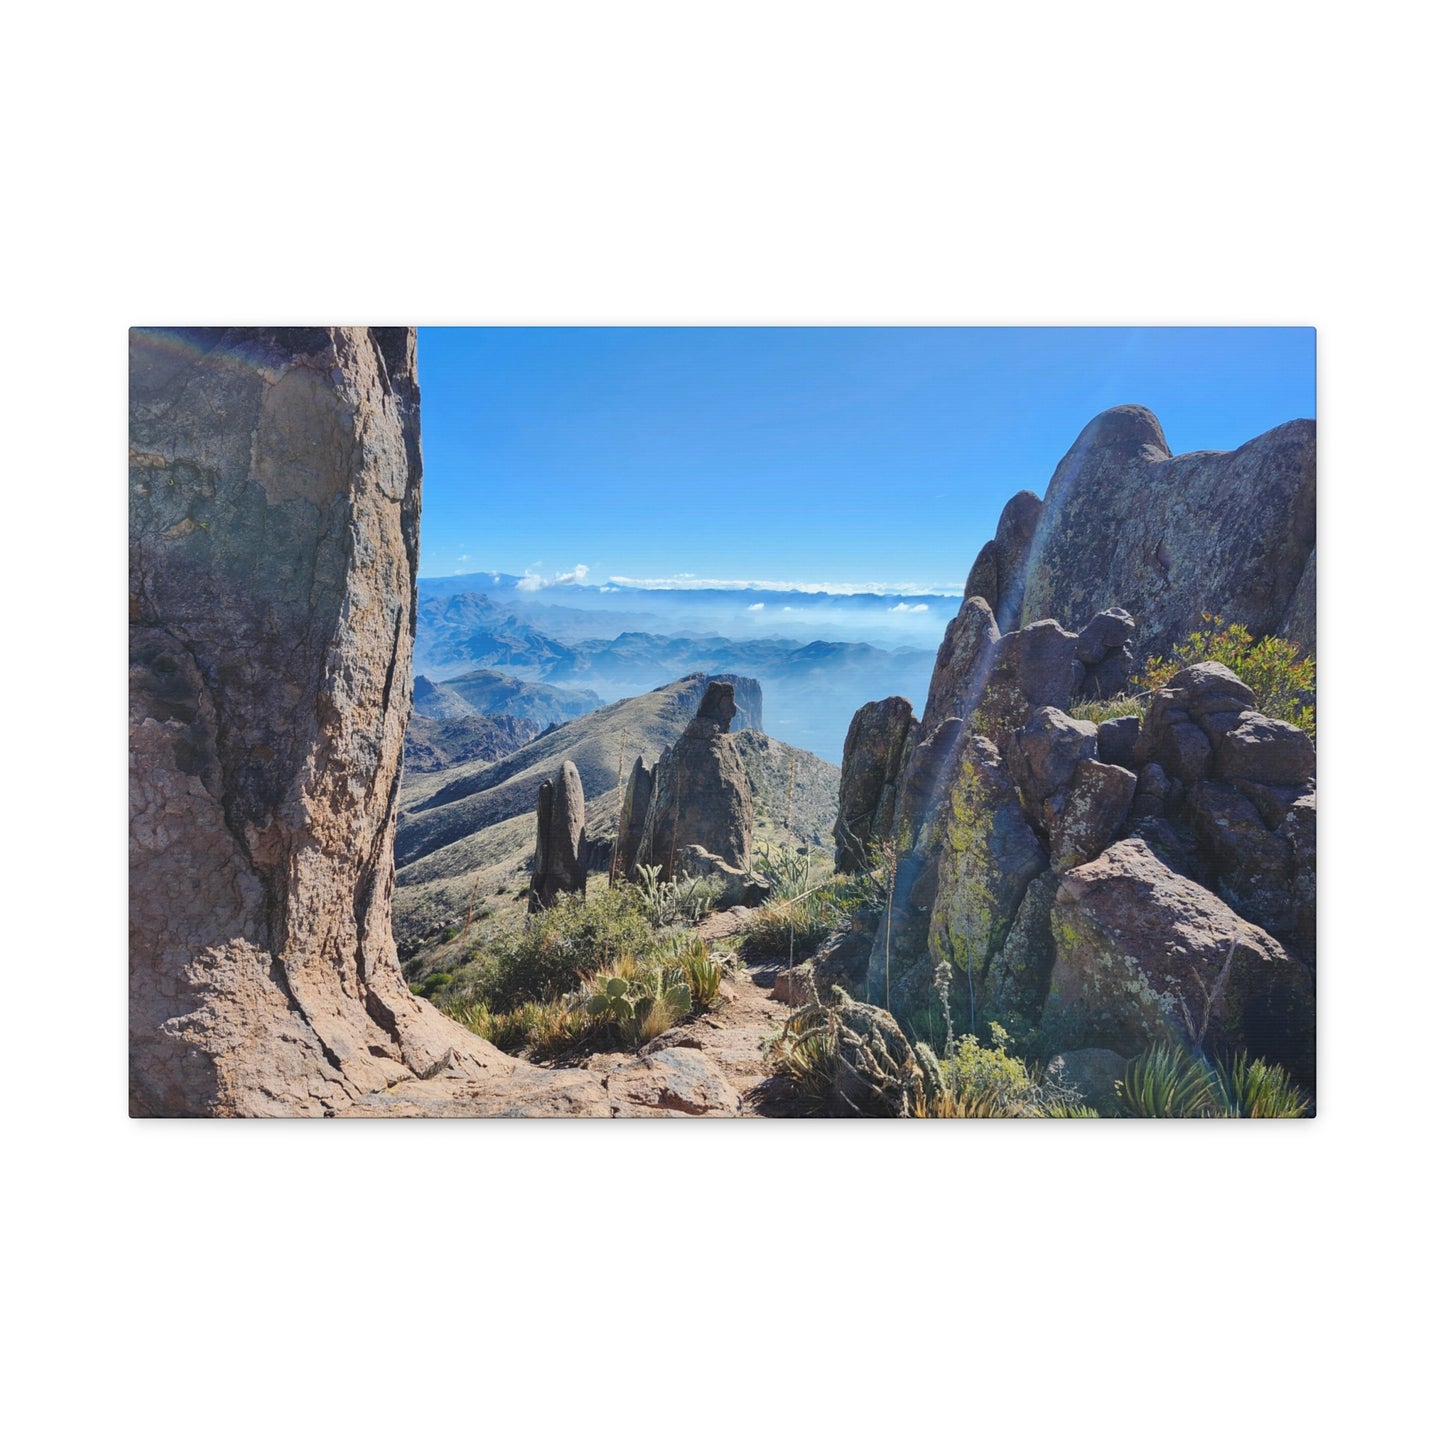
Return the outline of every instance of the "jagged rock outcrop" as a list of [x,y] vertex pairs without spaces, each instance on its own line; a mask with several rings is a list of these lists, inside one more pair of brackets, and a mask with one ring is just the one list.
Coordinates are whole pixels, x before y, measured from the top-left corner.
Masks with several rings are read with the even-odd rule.
[[[1072,1048],[1131,1047],[1204,1029],[1222,1047],[1248,1047],[1312,1077],[1314,876],[1314,744],[1300,729],[1258,713],[1254,693],[1219,663],[1183,669],[1152,697],[1146,716],[1115,718],[1097,728],[1067,715],[1073,700],[1122,692],[1142,655],[1164,651],[1214,609],[1261,632],[1274,631],[1313,566],[1313,425],[1294,422],[1232,454],[1171,459],[1151,415],[1125,407],[1095,420],[1061,467],[1039,512],[1017,506],[974,564],[967,596],[940,647],[927,703],[895,786],[896,887],[870,956],[866,995],[905,1010],[928,1005],[936,972],[946,962],[985,1016],[1055,1030]],[[1152,561],[1169,575],[1145,586],[1098,580],[1132,577],[1130,519],[1163,519]],[[1004,530],[1027,576],[1019,626],[1001,628],[993,609],[1006,606]],[[1205,956],[1222,933],[1241,936],[1236,976],[1216,994]],[[1154,901],[1124,922],[1083,921],[1078,901],[1086,896],[1122,909],[1130,888]],[[881,766],[856,745],[845,751],[844,772],[860,796],[882,783]],[[1147,917],[1156,906],[1168,958],[1141,961],[1129,947],[1147,948]],[[1215,1021],[1188,1014],[1183,982],[1198,972]],[[1147,990],[1166,1001],[1137,1010],[1127,1029],[1118,1019]],[[1052,615],[1042,615],[1038,598],[1063,599]],[[1260,521],[1240,498],[1257,490]]]
[[856,872],[868,866],[871,846],[892,838],[898,799],[898,786],[905,759],[918,727],[909,700],[896,696],[862,706],[852,720],[844,747],[845,766],[839,788],[839,813],[833,829],[836,867],[841,871]]
[[1184,668],[1154,694],[1135,748],[1135,765],[1150,775],[1142,812],[1184,831],[1195,844],[1192,873],[1246,918],[1313,957],[1314,905],[1314,744],[1307,733],[1282,720],[1268,718],[1254,710],[1255,693],[1220,663],[1203,663]]
[[757,679],[730,673],[690,674],[682,680],[689,686],[679,694],[678,704],[692,710],[700,706],[713,682],[726,684],[731,687],[734,713],[730,728],[734,732],[753,730],[761,733],[766,731],[763,724],[763,700],[761,684]]
[[631,877],[645,834],[646,819],[652,796],[654,776],[653,771],[644,764],[642,757],[637,756],[629,776],[619,814],[618,835],[614,860],[614,872],[618,878]]
[[662,879],[671,879],[679,869],[679,853],[693,843],[745,874],[752,870],[753,812],[751,790],[742,759],[728,731],[736,714],[733,683],[710,681],[698,706],[697,714],[675,746],[662,752],[653,775],[653,788],[637,862],[659,867]]
[[332,1113],[366,1093],[447,1068],[480,1077],[492,1064],[487,1046],[410,995],[398,968],[390,928],[394,799],[409,708],[420,470],[415,334],[401,328],[209,329],[131,332],[130,435],[130,1035],[132,1112],[140,1115]]
[[1204,610],[1243,624],[1255,635],[1285,635],[1307,647],[1313,643],[1313,558],[1315,543],[1315,422],[1291,420],[1232,451],[1171,455],[1158,419],[1142,406],[1121,406],[1093,418],[1053,473],[1032,538],[1019,621],[1055,620],[1079,628],[1095,613],[1115,605],[1127,609],[1139,626],[1135,646],[1140,657],[1164,655],[1196,627]]
[[965,591],[967,597],[980,596],[987,602],[1002,631],[1015,630],[1018,625],[1032,540],[1043,508],[1043,501],[1034,492],[1025,490],[1018,493],[1007,502],[1002,510],[994,538],[984,544],[970,571]]
[[585,801],[581,779],[574,764],[569,759],[563,761],[554,779],[545,780],[539,785],[536,809],[536,841],[528,900],[528,913],[537,913],[551,906],[559,894],[585,894],[590,849],[585,830]]

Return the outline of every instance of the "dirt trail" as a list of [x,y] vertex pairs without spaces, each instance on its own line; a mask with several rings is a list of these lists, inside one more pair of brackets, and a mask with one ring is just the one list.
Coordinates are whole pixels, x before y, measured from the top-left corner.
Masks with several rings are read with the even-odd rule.
[[[711,1008],[656,1037],[639,1053],[602,1052],[560,1067],[539,1067],[496,1053],[494,1075],[481,1079],[449,1071],[364,1098],[342,1112],[354,1117],[452,1116],[571,1117],[786,1117],[796,1113],[791,1082],[772,1075],[768,1047],[793,1009],[770,996],[781,962],[768,962],[732,969]],[[750,910],[736,909],[707,918],[697,931],[718,952],[727,951],[730,938],[745,926]]]
[[[780,1117],[790,1111],[791,1085],[774,1075],[769,1058],[769,1047],[794,1009],[770,997],[781,963],[771,961],[735,968],[721,986],[718,998],[709,1010],[670,1029],[642,1049],[640,1058],[676,1060],[682,1051],[695,1052],[710,1071],[720,1077],[739,1100],[735,1107],[725,1091],[715,1099],[703,1091],[678,1113],[736,1117]],[[716,951],[727,951],[730,938],[743,928],[751,911],[741,908],[708,917],[696,931]],[[586,1071],[613,1074],[637,1063],[633,1055],[610,1054],[594,1056],[582,1065]]]

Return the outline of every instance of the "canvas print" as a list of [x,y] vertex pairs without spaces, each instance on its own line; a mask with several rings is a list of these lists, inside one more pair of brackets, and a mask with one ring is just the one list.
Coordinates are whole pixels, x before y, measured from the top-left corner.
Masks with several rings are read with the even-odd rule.
[[151,1117],[871,1118],[1069,1120],[1300,1118],[1316,1113],[1315,333],[1307,328],[670,328],[138,327],[130,333],[130,1112]]

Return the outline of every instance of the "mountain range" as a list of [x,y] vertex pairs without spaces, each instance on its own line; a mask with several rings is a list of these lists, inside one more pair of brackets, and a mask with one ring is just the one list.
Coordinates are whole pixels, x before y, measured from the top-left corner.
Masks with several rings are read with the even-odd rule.
[[[742,673],[758,679],[768,692],[770,728],[774,736],[837,763],[853,712],[871,697],[896,694],[918,699],[926,694],[937,643],[883,647],[865,640],[830,637],[805,641],[777,635],[740,636],[677,630],[674,624],[720,594],[704,590],[699,603],[696,589],[647,594],[657,609],[678,608],[670,631],[621,630],[608,636],[583,636],[582,617],[597,631],[628,616],[635,594],[614,609],[601,604],[597,588],[566,588],[569,602],[585,596],[591,611],[532,602],[512,585],[504,605],[485,593],[436,588],[430,596],[423,578],[416,647],[417,710],[432,717],[501,712],[551,723],[601,703],[637,694],[689,673]],[[878,612],[887,598],[765,592],[763,599],[802,598],[800,622],[843,606],[857,611],[859,626],[887,636]],[[901,635],[913,635],[933,603],[901,601],[892,605],[918,608]],[[954,604],[952,599],[938,598],[934,626],[939,633]],[[518,683],[547,686],[554,692],[527,696]],[[538,624],[538,617],[567,634],[566,640]]]

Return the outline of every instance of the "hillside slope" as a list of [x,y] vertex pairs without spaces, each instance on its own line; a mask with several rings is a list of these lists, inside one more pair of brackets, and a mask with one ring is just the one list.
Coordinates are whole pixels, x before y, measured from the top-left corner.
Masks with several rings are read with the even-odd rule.
[[[443,921],[483,909],[511,912],[526,883],[528,862],[534,843],[534,812],[538,786],[569,758],[577,768],[586,794],[588,838],[606,843],[615,838],[619,808],[619,772],[624,782],[636,756],[651,767],[664,747],[674,744],[694,715],[708,678],[700,674],[677,680],[652,692],[614,703],[558,727],[495,763],[470,763],[405,779],[400,794],[397,840],[396,932],[404,951]],[[763,836],[799,845],[823,839],[837,810],[838,768],[754,730],[737,734],[753,790]],[[751,702],[739,722],[762,710],[756,683],[738,678],[739,696]]]

